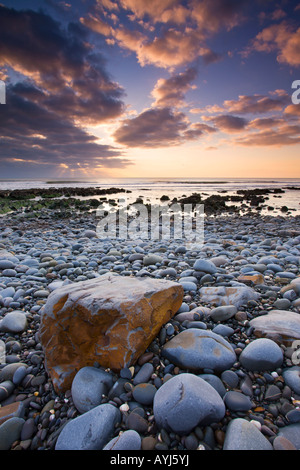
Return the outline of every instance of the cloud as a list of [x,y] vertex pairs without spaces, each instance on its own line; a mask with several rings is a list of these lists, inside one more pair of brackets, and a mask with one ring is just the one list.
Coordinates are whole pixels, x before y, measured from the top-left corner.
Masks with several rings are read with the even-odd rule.
[[197,70],[194,68],[188,68],[186,71],[172,76],[166,79],[159,79],[156,84],[151,94],[155,99],[154,106],[158,107],[179,106],[183,105],[184,97],[185,93],[194,86],[190,83],[197,77]]
[[122,88],[110,78],[105,69],[105,61],[100,55],[94,53],[91,45],[87,42],[86,33],[79,25],[71,24],[65,29],[50,17],[42,12],[35,12],[31,10],[21,11],[10,9],[0,5],[0,66],[10,67],[24,76],[31,79],[40,89],[47,90],[48,95],[47,106],[57,112],[68,113],[73,119],[84,120],[86,124],[94,124],[120,116],[124,110],[124,105],[121,99],[124,93]]
[[240,95],[237,100],[225,100],[222,106],[216,105],[207,106],[204,111],[211,113],[219,113],[223,112],[241,114],[260,114],[277,111],[283,111],[284,107],[291,101],[291,98],[286,91],[278,89],[265,95],[260,94],[246,95]]
[[244,146],[268,146],[279,147],[299,144],[300,132],[300,125],[291,125],[287,123],[283,123],[275,128],[268,129],[252,134],[250,133],[236,140],[236,144]]
[[237,116],[231,115],[219,115],[219,116],[207,118],[206,119],[214,123],[219,130],[231,133],[234,132],[239,132],[245,128],[248,122],[246,119]]
[[1,162],[5,161],[8,167],[14,162],[16,169],[28,164],[29,166],[41,164],[45,168],[50,168],[52,173],[66,165],[71,170],[85,172],[87,168],[122,167],[130,163],[119,150],[109,146],[99,144],[99,139],[85,130],[88,126],[109,122],[121,116],[125,109],[122,99],[124,91],[109,75],[106,70],[106,64],[101,55],[95,53],[87,40],[86,31],[78,24],[69,24],[64,28],[49,16],[41,11],[35,12],[31,10],[19,11],[0,6],[0,65],[16,72],[20,81],[16,83],[7,83],[7,105],[0,108],[1,133],[0,144]]
[[114,136],[117,143],[130,147],[152,148],[177,145],[183,142],[183,137],[182,132],[188,129],[188,122],[185,115],[180,112],[174,111],[168,107],[163,108],[155,108],[146,110],[136,117],[132,119],[128,119],[124,120],[121,126],[115,131]]
[[7,105],[0,108],[0,123],[1,129],[0,148],[1,162],[15,162],[17,171],[19,163],[25,163],[48,166],[58,169],[60,165],[65,164],[70,170],[101,168],[123,167],[131,162],[122,157],[122,152],[107,145],[100,145],[97,138],[77,126],[67,117],[49,110],[43,103],[40,97],[42,93],[32,85],[23,84],[8,85],[7,94]]
[[258,33],[254,39],[245,51],[245,56],[249,55],[253,51],[270,53],[274,51],[277,55],[277,61],[283,64],[287,64],[294,67],[300,67],[300,27],[297,28],[293,25],[286,21],[282,21],[281,23],[272,25],[263,29],[262,31]]

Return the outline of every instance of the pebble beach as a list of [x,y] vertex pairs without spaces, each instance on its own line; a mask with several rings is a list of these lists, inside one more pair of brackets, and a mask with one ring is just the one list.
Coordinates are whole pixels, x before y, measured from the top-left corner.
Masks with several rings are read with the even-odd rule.
[[[201,450],[300,450],[300,356],[297,352],[300,342],[300,218],[289,214],[263,215],[256,211],[223,213],[221,208],[205,217],[203,246],[194,246],[179,240],[145,240],[99,239],[96,232],[97,220],[94,211],[55,209],[44,207],[30,216],[19,209],[0,218],[0,337],[3,348],[0,369],[0,450],[95,450],[166,451],[170,452]],[[99,278],[109,273],[117,276],[169,280],[182,285],[184,292],[182,304],[173,317],[162,326],[158,334],[134,365],[115,372],[96,363],[77,372],[70,389],[63,393],[56,392],[46,366],[45,355],[39,332],[44,307],[50,294],[63,286]]]

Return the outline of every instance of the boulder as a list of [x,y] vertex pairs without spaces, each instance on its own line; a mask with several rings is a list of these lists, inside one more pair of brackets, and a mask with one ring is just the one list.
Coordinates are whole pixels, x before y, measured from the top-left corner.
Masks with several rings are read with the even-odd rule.
[[165,280],[143,278],[123,277],[109,272],[97,278],[70,284],[54,290],[49,296],[43,310],[40,324],[39,337],[45,353],[46,367],[51,377],[55,391],[60,392],[68,390],[76,373],[83,367],[93,365],[96,361],[103,367],[118,371],[135,363],[159,332],[161,326],[171,319],[178,310],[183,300],[183,289],[180,284]]

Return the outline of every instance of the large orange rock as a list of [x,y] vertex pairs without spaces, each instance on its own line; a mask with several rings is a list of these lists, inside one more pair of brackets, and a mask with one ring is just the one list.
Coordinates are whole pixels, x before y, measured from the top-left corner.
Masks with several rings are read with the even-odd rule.
[[155,337],[163,324],[170,320],[180,307],[183,299],[183,288],[179,283],[163,280],[144,278],[125,277],[111,273],[107,273],[95,279],[70,284],[57,289],[50,294],[44,307],[40,325],[40,340],[45,352],[45,363],[56,391],[61,392],[70,389],[73,378],[79,369],[85,366],[91,366],[96,361],[102,366],[117,371],[126,366],[133,365]]

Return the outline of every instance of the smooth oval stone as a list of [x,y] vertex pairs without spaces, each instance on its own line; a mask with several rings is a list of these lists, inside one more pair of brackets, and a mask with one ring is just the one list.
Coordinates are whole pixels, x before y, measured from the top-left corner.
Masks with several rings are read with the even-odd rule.
[[133,384],[135,385],[147,382],[150,378],[153,372],[154,372],[154,368],[152,364],[150,363],[144,363],[141,368],[138,372],[133,379]]
[[21,311],[16,310],[6,314],[4,318],[0,321],[0,330],[4,332],[17,333],[22,333],[27,327],[27,318],[25,314]]
[[283,374],[282,374],[286,384],[297,394],[300,395],[300,367],[298,366],[293,366],[283,370]]
[[242,418],[237,418],[230,421],[230,422],[227,428],[224,441],[223,450],[274,450],[271,444],[268,440],[254,424]]
[[238,311],[236,306],[234,305],[229,305],[225,306],[220,306],[213,309],[211,311],[210,315],[213,320],[213,321],[217,322],[218,321],[225,321],[229,319],[234,316],[237,312]]
[[247,345],[240,355],[239,359],[242,366],[249,370],[272,370],[280,367],[283,361],[283,354],[281,348],[275,342],[270,339],[266,338],[260,338],[253,341]]
[[141,448],[141,438],[139,434],[135,431],[133,430],[127,430],[107,443],[103,450],[140,450]]
[[201,374],[198,376],[210,384],[219,394],[222,398],[223,398],[226,392],[226,388],[225,388],[223,383],[219,377],[215,375],[211,374]]
[[221,380],[230,388],[235,388],[237,387],[239,382],[239,378],[237,374],[234,371],[230,370],[225,370],[227,371],[223,371],[221,375]]
[[59,435],[56,443],[55,450],[101,450],[112,437],[116,425],[121,419],[121,413],[115,406],[108,404],[102,404],[67,422]]
[[101,404],[103,394],[107,394],[109,390],[113,385],[113,379],[112,375],[105,371],[91,366],[87,366],[80,369],[74,377],[71,388],[72,398],[75,406],[80,413],[84,413]]
[[12,417],[3,423],[0,427],[0,450],[10,450],[11,446],[15,441],[19,440],[22,428],[25,422],[24,418],[16,417]]
[[160,428],[180,434],[187,434],[198,425],[207,425],[213,422],[217,422],[224,417],[225,411],[225,406],[223,401],[219,394],[209,383],[193,374],[187,373],[183,373],[171,378],[160,387],[154,396],[153,409],[156,423]]
[[212,262],[208,260],[203,259],[200,259],[196,260],[193,266],[194,270],[199,271],[201,271],[209,274],[213,274],[217,272],[217,269],[216,265]]
[[279,429],[277,436],[281,436],[289,440],[296,448],[296,449],[300,449],[300,423],[294,423],[283,427]]
[[236,360],[236,355],[230,343],[221,336],[207,330],[191,328],[181,332],[164,345],[162,349],[162,355],[171,362],[183,368],[197,370],[205,368],[222,371],[230,368]]
[[19,368],[23,367],[26,369],[28,368],[27,364],[21,362],[17,362],[15,363],[11,363],[6,365],[0,372],[0,382],[7,380],[13,381],[13,378],[15,373]]
[[149,383],[140,383],[133,388],[132,393],[134,398],[137,402],[142,404],[145,405],[151,405],[152,403],[157,390],[155,386]]
[[11,395],[15,387],[13,383],[9,380],[6,380],[0,384],[0,402],[2,401]]
[[253,405],[249,397],[240,392],[234,391],[228,391],[225,395],[223,399],[226,406],[228,408],[233,411],[247,411],[251,409]]

